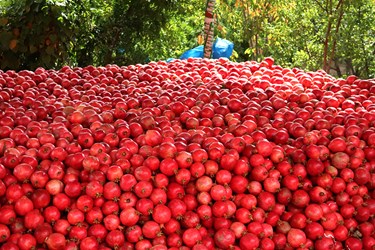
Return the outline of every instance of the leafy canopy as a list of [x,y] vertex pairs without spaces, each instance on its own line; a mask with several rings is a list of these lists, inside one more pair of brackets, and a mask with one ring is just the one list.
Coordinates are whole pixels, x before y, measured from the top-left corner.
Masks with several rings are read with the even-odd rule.
[[[179,57],[186,50],[202,44],[204,17],[206,0],[22,0],[2,0],[0,4],[0,69],[34,69],[38,67],[55,68],[68,64],[73,66],[100,65],[115,63],[120,65],[142,63],[152,60],[162,60]],[[246,0],[216,0],[215,17],[215,35],[232,41],[235,45],[235,50],[231,59],[239,61],[250,60],[258,61],[268,56],[274,57],[277,63],[285,67],[299,67],[308,70],[324,69],[330,73],[340,76],[352,74],[370,78],[375,77],[375,2],[371,0]]]

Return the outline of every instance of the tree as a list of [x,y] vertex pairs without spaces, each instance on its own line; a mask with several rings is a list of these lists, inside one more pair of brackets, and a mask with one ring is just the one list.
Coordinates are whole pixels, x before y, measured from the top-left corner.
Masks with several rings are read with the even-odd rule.
[[369,0],[360,0],[356,1],[353,1],[344,13],[343,21],[340,33],[338,39],[336,56],[333,59],[334,71],[338,76],[345,75],[354,74],[359,76],[372,78],[375,77],[375,5],[373,1]]
[[270,51],[268,49],[267,45],[269,42],[270,31],[272,31],[268,28],[278,22],[280,17],[279,12],[283,7],[286,4],[285,1],[275,0],[260,0],[256,1],[242,0],[225,0],[220,2],[217,12],[218,12],[218,20],[220,26],[224,26],[217,32],[222,36],[230,40],[235,42],[236,49],[239,55],[239,60],[260,60],[264,57],[269,55]]
[[[177,20],[181,20],[190,14],[185,13],[185,9],[191,1],[185,0],[180,1],[174,0],[144,1],[134,0],[115,0],[111,1],[101,0],[20,0],[10,0],[1,6],[0,33],[0,49],[1,69],[34,69],[40,66],[47,68],[59,67],[65,64],[73,65],[104,64],[112,63],[123,64],[133,64],[147,61],[149,57],[161,43],[157,42],[162,35],[160,34],[174,16],[180,16]],[[152,49],[150,45],[156,46]]]
[[105,64],[112,62],[120,64],[133,64],[141,62],[146,62],[149,57],[149,53],[148,46],[150,43],[154,44],[160,37],[160,33],[166,26],[171,18],[184,12],[181,6],[186,6],[187,0],[178,1],[174,0],[145,1],[133,0],[114,0],[113,4],[112,15],[98,27],[98,32],[97,47],[101,49],[96,51],[101,61]]
[[206,58],[210,58],[212,54],[213,43],[214,39],[214,14],[215,0],[207,0],[206,8],[205,12],[204,29],[204,57]]
[[52,68],[67,64],[74,65],[77,61],[77,56],[80,50],[87,40],[93,38],[92,33],[93,21],[92,17],[96,17],[95,11],[93,15],[88,7],[92,4],[101,1],[77,0],[68,0],[64,1],[54,0],[25,0],[15,1],[13,0],[3,5],[1,10],[0,35],[0,54],[1,68],[6,69],[34,69],[38,67]]
[[327,20],[325,36],[324,40],[323,59],[322,68],[327,72],[329,72],[331,68],[331,64],[334,57],[340,29],[342,18],[343,18],[344,10],[350,3],[344,0],[327,0],[323,1],[319,0],[314,0],[320,11],[326,14],[325,20]]
[[363,77],[373,77],[375,73],[374,63],[375,59],[374,51],[375,37],[374,33],[375,25],[375,2],[368,0],[349,1],[345,0],[310,0],[302,1],[292,0],[282,1],[272,0],[268,1],[260,0],[223,0],[218,4],[219,24],[223,28],[216,30],[218,34],[234,42],[235,48],[238,53],[238,60],[260,60],[268,55],[275,58],[277,63],[287,67],[299,67],[308,70],[314,70],[323,69],[329,73],[339,76],[353,74]]
[[[0,68],[5,69],[34,69],[40,66],[47,68],[56,68],[66,64],[73,66],[100,65],[115,63],[120,65],[142,63],[152,60],[161,60],[178,57],[186,50],[204,43],[204,19],[207,0],[162,0],[156,1],[134,0],[4,0],[0,2]],[[232,60],[244,61],[253,60],[259,61],[268,56],[274,57],[277,63],[285,67],[298,67],[308,70],[323,69],[340,77],[345,75],[354,74],[364,78],[375,77],[375,2],[371,0],[307,0],[303,1],[293,0],[215,0],[215,22],[214,35],[232,41],[236,47]]]
[[206,0],[192,0],[181,4],[180,4],[177,13],[170,18],[164,27],[161,28],[158,39],[144,41],[143,46],[148,52],[149,60],[164,60],[170,58],[178,58],[188,49],[204,44],[203,37],[205,6]]

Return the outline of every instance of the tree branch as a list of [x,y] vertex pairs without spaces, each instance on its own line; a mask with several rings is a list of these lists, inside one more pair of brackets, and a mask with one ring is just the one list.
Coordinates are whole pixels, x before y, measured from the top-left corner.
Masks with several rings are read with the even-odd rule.
[[335,70],[338,76],[338,77],[342,77],[342,73],[340,67],[339,61],[336,59],[334,61],[335,66]]
[[314,0],[314,2],[316,2],[322,10],[327,12],[328,13],[327,7],[326,9],[322,4],[321,4],[319,0]]
[[340,7],[340,6],[344,4],[344,2],[345,1],[341,0],[337,3],[336,8],[337,11]]
[[[361,49],[363,54],[364,64],[364,69],[366,77],[370,76],[369,75],[369,64],[367,55],[366,51],[366,47],[363,35],[363,33],[360,34],[361,46],[362,44]],[[361,7],[359,7],[358,10],[358,15],[360,22],[359,20],[359,25],[361,25],[362,16]],[[375,51],[374,49],[374,53],[375,55]]]
[[[339,31],[341,23],[343,17],[344,9],[344,0],[340,0],[336,8],[340,8],[339,11],[339,15],[337,21],[335,32],[335,36],[333,40],[333,44],[332,47],[331,52],[327,66],[327,73],[329,72],[333,58],[334,58],[335,51],[337,43],[337,38]],[[336,10],[337,12],[337,9]]]
[[330,35],[332,27],[332,23],[331,18],[328,18],[328,22],[327,27],[325,38],[324,44],[323,61],[323,70],[325,70],[328,74],[327,69],[327,59],[329,45]]
[[328,9],[329,10],[329,14],[332,15],[333,14],[333,10],[332,5],[333,5],[332,0],[327,1],[330,3],[328,5],[330,6],[326,8]]

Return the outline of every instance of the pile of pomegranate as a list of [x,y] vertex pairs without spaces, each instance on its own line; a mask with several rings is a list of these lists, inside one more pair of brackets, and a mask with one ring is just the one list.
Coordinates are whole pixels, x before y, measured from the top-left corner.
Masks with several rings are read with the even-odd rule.
[[223,59],[195,59],[153,62],[143,65],[92,67],[64,67],[59,70],[38,69],[34,71],[0,71],[0,250],[79,249],[153,249],[193,250],[230,249],[312,249],[321,250],[334,249],[367,250],[375,248],[375,80],[360,80],[353,76],[338,80],[323,71],[307,72],[297,68],[291,69],[275,65],[271,57],[259,63],[253,61],[238,63]]

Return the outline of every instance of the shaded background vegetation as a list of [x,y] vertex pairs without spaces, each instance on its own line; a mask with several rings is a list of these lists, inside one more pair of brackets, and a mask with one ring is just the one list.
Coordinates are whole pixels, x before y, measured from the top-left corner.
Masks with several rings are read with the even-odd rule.
[[[0,69],[34,69],[38,67],[57,68],[67,64],[72,66],[99,65],[114,63],[121,65],[143,63],[153,60],[162,60],[173,57],[177,58],[186,50],[201,44],[206,0],[160,0],[156,1],[146,0],[3,0],[0,4]],[[298,67],[308,70],[323,69],[339,77],[352,74],[367,78],[375,78],[375,0],[368,0],[216,0],[216,18],[215,35],[235,43],[235,51],[231,59],[236,61],[253,60],[260,60],[268,56],[274,57],[277,63],[285,67]]]

